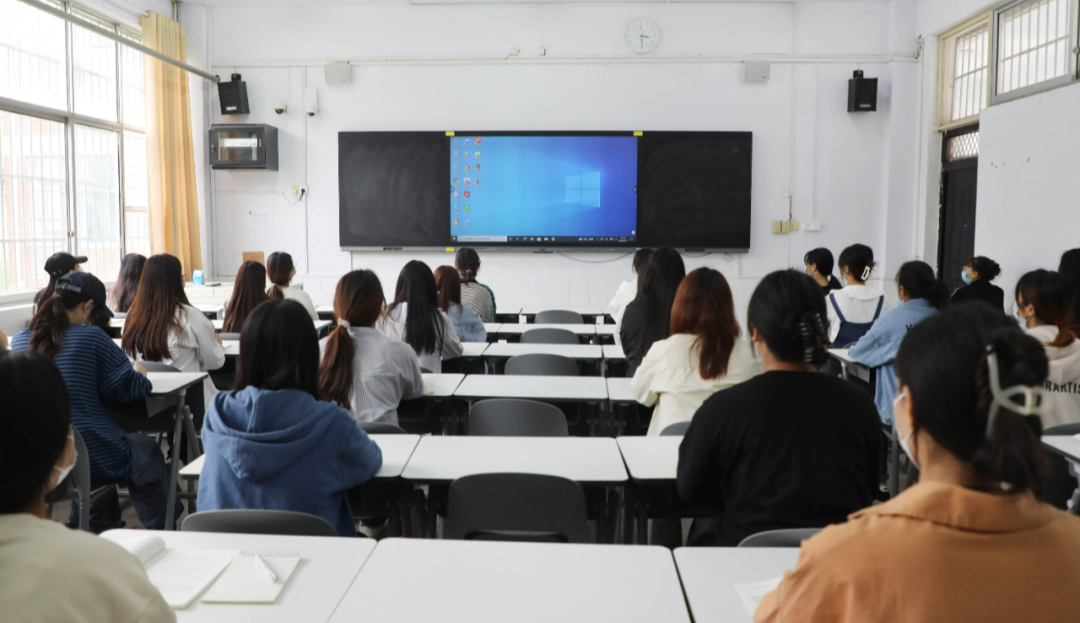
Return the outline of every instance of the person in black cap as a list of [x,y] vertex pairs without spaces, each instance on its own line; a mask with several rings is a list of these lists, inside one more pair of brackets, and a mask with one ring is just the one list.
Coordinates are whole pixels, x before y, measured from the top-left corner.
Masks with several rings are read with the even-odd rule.
[[[61,373],[71,398],[71,422],[84,439],[89,456],[92,489],[125,482],[143,528],[160,529],[165,527],[168,489],[164,458],[160,446],[146,434],[126,433],[113,419],[111,406],[115,403],[130,403],[144,400],[153,388],[141,366],[134,367],[120,348],[103,331],[90,325],[98,309],[104,309],[106,297],[105,285],[91,273],[75,272],[57,278],[52,296],[43,301],[27,327],[11,339],[13,351],[33,351],[53,361]],[[91,531],[98,532],[115,527],[121,522],[117,490],[113,487],[93,503],[90,510]]]
[[44,267],[49,276],[49,284],[36,294],[34,300],[35,309],[40,307],[44,300],[52,296],[57,280],[64,275],[81,270],[80,265],[86,262],[88,258],[84,256],[75,256],[66,252],[58,252],[50,256]]

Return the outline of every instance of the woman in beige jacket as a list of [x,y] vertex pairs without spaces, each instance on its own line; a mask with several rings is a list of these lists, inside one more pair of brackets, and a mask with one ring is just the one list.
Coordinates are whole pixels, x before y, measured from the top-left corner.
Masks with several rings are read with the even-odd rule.
[[647,434],[656,437],[667,427],[676,423],[690,421],[705,400],[718,391],[750,379],[761,372],[761,363],[754,355],[749,343],[740,339],[740,328],[736,320],[731,290],[725,278],[720,272],[707,268],[699,268],[686,276],[678,287],[671,313],[671,337],[654,343],[634,375],[631,386],[637,401],[646,406],[656,405]]
[[826,621],[833,623],[947,622],[1014,623],[1077,621],[1076,599],[1080,585],[1080,518],[1060,512],[1040,500],[1045,459],[1040,443],[1039,412],[1048,363],[1042,346],[999,312],[985,305],[950,309],[919,324],[907,335],[894,363],[899,383],[893,414],[902,445],[920,471],[920,483],[890,501],[853,514],[847,523],[830,527],[804,543],[798,565],[760,605],[754,617],[758,623]]

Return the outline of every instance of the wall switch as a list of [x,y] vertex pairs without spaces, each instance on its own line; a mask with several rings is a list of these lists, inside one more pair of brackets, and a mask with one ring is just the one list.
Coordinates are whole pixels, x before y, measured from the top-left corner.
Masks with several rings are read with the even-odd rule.
[[781,234],[788,234],[790,231],[790,221],[781,221]]
[[782,233],[782,221],[778,220],[774,220],[772,223],[772,234],[778,234]]
[[817,232],[821,231],[822,223],[815,221],[809,221],[805,227],[805,231],[813,232]]
[[800,225],[801,224],[797,221],[791,221],[790,224],[790,231],[794,232],[799,231]]

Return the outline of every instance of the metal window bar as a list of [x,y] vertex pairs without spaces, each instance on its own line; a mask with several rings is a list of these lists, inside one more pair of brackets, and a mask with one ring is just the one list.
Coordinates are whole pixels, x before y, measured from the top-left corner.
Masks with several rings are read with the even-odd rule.
[[953,162],[973,158],[977,158],[979,154],[979,149],[980,135],[978,129],[976,131],[958,135],[948,138],[947,155],[948,162]]

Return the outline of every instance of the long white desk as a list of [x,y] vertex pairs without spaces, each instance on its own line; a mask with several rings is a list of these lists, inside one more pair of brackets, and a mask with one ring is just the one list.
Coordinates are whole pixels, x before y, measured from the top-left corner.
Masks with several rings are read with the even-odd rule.
[[208,317],[212,319],[223,319],[225,307],[223,304],[217,303],[208,304],[202,303],[194,303],[191,305]]
[[[491,343],[484,353],[484,358],[508,358],[524,354],[552,354],[564,356],[579,361],[601,361],[604,357],[602,347],[597,345],[549,344],[525,343]],[[535,324],[532,328],[538,328]]]
[[1044,435],[1041,439],[1043,444],[1056,453],[1061,455],[1068,460],[1079,465],[1080,465],[1080,440],[1076,436],[1068,435]]
[[868,383],[871,381],[871,368],[857,362],[850,357],[849,352],[849,348],[842,349],[829,349],[828,354],[833,358],[840,362],[843,372],[844,378],[849,378],[853,377]]
[[[175,611],[179,623],[234,623],[238,621],[256,621],[263,623],[327,622],[377,545],[374,540],[361,538],[337,538],[192,532],[158,532],[169,548],[214,549],[252,551],[295,551],[303,558],[274,605],[205,604],[197,600],[186,609]],[[101,537],[120,543],[146,532],[139,530],[110,530]]]
[[660,436],[656,437],[638,436],[624,436],[616,439],[631,479],[638,481],[676,481],[680,445],[683,440],[683,436]]
[[487,349],[491,345],[487,342],[462,342],[463,349],[462,358],[467,359],[474,359],[482,357]]
[[467,475],[499,472],[545,474],[564,477],[580,483],[610,486],[626,482],[627,474],[615,439],[594,437],[507,437],[427,436],[420,440],[402,474],[403,479],[417,483],[446,483]]
[[610,402],[617,404],[632,404],[637,402],[631,388],[632,378],[610,377],[606,379]]
[[[314,326],[317,332],[321,337],[324,330],[328,329],[333,322],[329,320],[314,320]],[[215,320],[217,319],[211,321],[216,332],[221,332],[223,328],[224,320]]]
[[170,395],[189,388],[200,382],[209,375],[205,372],[149,372],[146,377],[151,381],[152,385],[151,395],[156,397]]
[[606,360],[625,360],[626,358],[622,345],[608,344],[602,345],[603,355]]
[[759,582],[780,576],[786,571],[794,569],[800,552],[800,548],[752,548],[684,547],[674,550],[674,556],[689,605],[695,620],[701,622],[752,623],[753,617],[747,611],[734,589],[734,585]]
[[690,619],[671,554],[665,548],[600,545],[524,543],[442,540],[387,539],[380,541],[330,620],[335,623],[398,621],[406,622],[435,621],[481,623],[594,623],[605,621],[628,623],[689,623]]
[[500,335],[520,335],[532,330],[543,329],[560,329],[569,331],[579,336],[592,336],[596,335],[596,325],[592,324],[503,324],[497,332]]
[[598,377],[574,377],[518,375],[467,375],[453,394],[456,398],[473,399],[498,398],[518,398],[551,401],[600,402],[608,400],[607,385],[604,378]]
[[423,373],[424,397],[439,398],[447,398],[453,396],[455,391],[466,377],[464,374],[454,373],[443,374],[429,373]]

